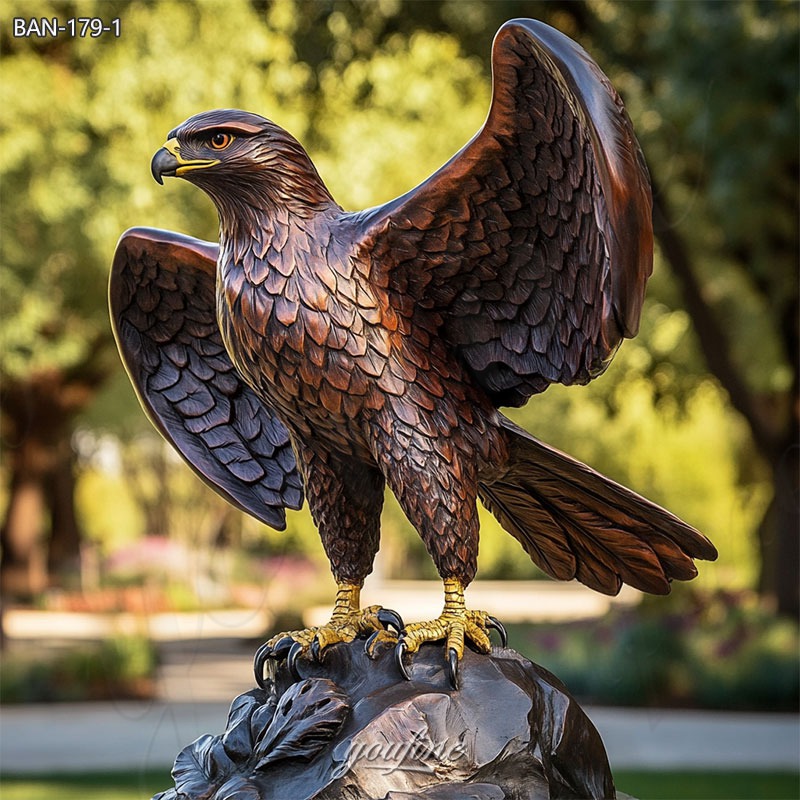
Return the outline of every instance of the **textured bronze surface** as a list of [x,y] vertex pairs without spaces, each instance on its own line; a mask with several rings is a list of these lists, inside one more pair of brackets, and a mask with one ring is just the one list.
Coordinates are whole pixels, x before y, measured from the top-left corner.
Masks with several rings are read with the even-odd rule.
[[464,651],[461,689],[453,692],[445,678],[439,649],[427,644],[416,654],[410,682],[398,682],[389,650],[382,648],[373,661],[367,659],[359,642],[332,647],[322,663],[306,660],[298,662],[299,675],[293,675],[285,663],[263,687],[234,698],[223,734],[205,734],[180,751],[172,771],[174,787],[155,796],[154,800],[407,800],[546,800],[570,798],[608,800],[618,797],[602,740],[594,726],[557,678],[512,650],[495,648],[488,656]]
[[651,200],[647,170],[621,100],[594,62],[574,42],[539,22],[516,19],[499,29],[493,48],[494,93],[487,123],[465,147],[422,185],[380,208],[346,213],[335,203],[300,144],[271,121],[244,111],[220,110],[198,114],[177,127],[152,162],[154,176],[177,175],[201,187],[214,201],[220,216],[220,247],[175,234],[141,229],[123,235],[111,270],[111,310],[120,349],[140,398],[157,427],[206,480],[231,501],[274,527],[302,501],[301,482],[337,582],[361,587],[377,552],[384,485],[388,484],[423,539],[442,577],[467,587],[476,573],[479,497],[545,572],[560,580],[576,579],[601,592],[615,594],[624,582],[648,592],[666,593],[671,580],[695,577],[694,558],[715,559],[716,551],[708,540],[676,517],[533,438],[497,412],[500,405],[519,405],[554,382],[583,384],[603,371],[623,338],[636,335],[652,254]]

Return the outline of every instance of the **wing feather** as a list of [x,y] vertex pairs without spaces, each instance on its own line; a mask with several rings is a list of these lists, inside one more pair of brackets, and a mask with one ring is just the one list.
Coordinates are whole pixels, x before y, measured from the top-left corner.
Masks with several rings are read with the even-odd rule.
[[499,30],[493,46],[493,101],[484,127],[458,154],[419,187],[385,206],[361,213],[361,254],[371,261],[373,279],[399,296],[411,295],[421,309],[442,315],[441,335],[465,362],[497,405],[520,405],[553,382],[584,383],[604,370],[622,339],[637,333],[645,284],[652,270],[652,206],[648,173],[628,117],[616,92],[594,61],[576,43],[541,22],[514,19]]
[[619,591],[623,582],[643,591],[659,594],[668,593],[671,579],[690,580],[698,574],[693,559],[716,559],[717,553],[711,542],[696,530],[665,510],[571,458],[539,441],[504,417],[499,418],[509,436],[510,456],[503,475],[492,482],[481,483],[478,495],[507,531],[517,538],[536,564],[553,577],[564,580],[575,578],[597,591],[613,595]]
[[285,507],[299,509],[304,498],[287,429],[241,379],[224,348],[215,313],[215,278],[217,246],[175,233],[142,228],[129,230],[120,238],[112,266],[109,293],[112,322],[121,356],[141,403],[152,422],[191,467],[210,486],[231,503],[278,530],[285,527]]

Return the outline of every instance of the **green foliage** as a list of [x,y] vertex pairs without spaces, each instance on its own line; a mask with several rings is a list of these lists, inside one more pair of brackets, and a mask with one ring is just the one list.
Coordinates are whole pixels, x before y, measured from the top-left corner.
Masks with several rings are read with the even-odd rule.
[[83,469],[77,483],[75,500],[80,516],[83,521],[83,530],[88,542],[99,544],[103,552],[107,553],[135,541],[145,529],[142,510],[120,478],[107,470],[93,469]]
[[786,314],[798,296],[797,252],[799,81],[797,72],[800,10],[795,2],[710,2],[638,4],[591,0],[587,5],[599,19],[592,47],[607,54],[604,64],[630,110],[654,177],[675,208],[677,228],[689,246],[710,307],[728,332],[735,362],[755,392],[786,391],[795,365],[787,348]]
[[142,698],[152,696],[157,658],[155,647],[148,639],[139,636],[115,637],[95,645],[86,645],[47,655],[4,655],[0,675],[0,703],[71,702],[98,700]]
[[[790,3],[630,3],[406,2],[395,0],[365,3],[276,0],[265,6],[245,0],[197,3],[12,0],[3,11],[10,16],[94,15],[122,19],[120,39],[11,39],[4,27],[2,46],[0,192],[3,209],[0,233],[0,377],[22,380],[38,371],[81,369],[88,363],[117,378],[82,423],[133,440],[145,422],[113,357],[105,298],[108,266],[117,236],[131,224],[156,225],[214,239],[217,220],[204,195],[177,180],[159,188],[149,177],[149,158],[173,126],[200,109],[241,106],[271,117],[303,140],[339,202],[352,209],[384,201],[413,187],[466,143],[484,119],[490,95],[488,51],[493,30],[505,18],[525,14],[543,18],[585,43],[622,91],[652,169],[679,212],[679,226],[702,270],[704,292],[731,332],[738,364],[753,387],[767,395],[787,389],[792,372],[774,314],[796,290],[797,5]],[[719,385],[709,378],[669,271],[658,259],[639,339],[625,344],[607,375],[585,388],[553,388],[514,415],[528,430],[674,510],[708,534],[721,550],[720,564],[703,569],[703,581],[753,582],[757,559],[753,532],[769,499],[770,487],[743,425]],[[108,551],[155,527],[151,513],[160,475],[134,452],[136,444],[124,446],[138,466],[140,488],[132,490],[128,477],[91,464],[80,478],[78,505],[90,538]],[[170,532],[206,539],[219,504],[191,475],[170,464]],[[384,516],[384,546],[394,575],[433,575],[430,560],[397,506],[389,502]],[[482,512],[481,576],[530,577],[538,574],[518,545]],[[269,531],[249,521],[240,524],[243,543],[268,551],[323,554],[306,511],[290,515],[286,534]]]
[[797,627],[789,620],[777,619],[759,607],[751,595],[707,594],[688,590],[678,592],[671,602],[659,597],[631,611],[616,611],[600,621],[530,627],[511,626],[511,644],[559,676],[573,693],[592,702],[614,705],[665,706],[685,706],[725,710],[794,710],[798,706],[800,671],[797,660],[799,641]]
[[320,74],[321,100],[315,127],[316,163],[337,198],[348,208],[361,208],[387,201],[409,190],[426,178],[467,142],[482,124],[489,103],[490,91],[479,61],[465,57],[452,37],[421,32],[408,38],[398,35],[391,37],[384,47],[366,57],[356,58],[343,67],[332,65],[324,67]]

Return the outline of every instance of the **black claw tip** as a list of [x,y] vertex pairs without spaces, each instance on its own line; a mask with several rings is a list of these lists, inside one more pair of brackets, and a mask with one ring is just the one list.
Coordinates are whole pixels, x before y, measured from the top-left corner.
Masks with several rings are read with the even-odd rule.
[[295,641],[289,636],[284,636],[276,643],[268,657],[271,657],[280,660],[286,657]]
[[365,643],[364,647],[364,651],[367,656],[372,660],[374,660],[376,656],[372,653],[371,649],[372,645],[380,632],[376,630],[369,636]]
[[314,638],[311,643],[310,648],[310,652],[312,657],[318,664],[321,660],[321,648],[319,640],[316,638]]
[[254,674],[256,682],[260,688],[266,690],[267,688],[264,676],[264,668],[272,650],[268,644],[264,644],[257,651],[254,658]]
[[453,648],[449,648],[448,653],[448,675],[451,685],[454,690],[458,689],[459,660],[457,651]]
[[394,651],[395,659],[398,669],[405,680],[411,680],[410,674],[409,674],[403,661],[403,656],[407,649],[404,641],[399,641]]
[[508,638],[506,629],[502,623],[496,618],[492,616],[488,616],[488,620],[487,627],[498,631],[501,639],[502,646],[506,649],[508,642]]
[[400,615],[396,612],[390,609],[381,608],[377,613],[377,617],[380,623],[387,629],[391,626],[394,627],[398,634],[405,628],[404,623]]
[[301,677],[297,669],[296,662],[303,649],[303,645],[299,642],[295,642],[289,651],[287,658],[287,666],[292,677],[297,681],[301,680]]

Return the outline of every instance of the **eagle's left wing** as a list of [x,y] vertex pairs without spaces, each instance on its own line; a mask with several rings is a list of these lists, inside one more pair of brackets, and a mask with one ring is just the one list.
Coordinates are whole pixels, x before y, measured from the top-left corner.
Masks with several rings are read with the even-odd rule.
[[631,123],[614,88],[592,59],[576,43],[543,23],[523,18],[503,25],[492,46],[493,98],[488,117],[481,131],[452,159],[420,186],[394,201],[360,215],[360,258],[371,266],[371,279],[394,295],[398,309],[423,308],[441,316],[441,336],[466,362],[476,379],[497,405],[520,405],[553,382],[585,383],[604,369],[623,337],[637,333],[645,286],[652,269],[653,242],[649,178]]
[[199,477],[231,503],[274,528],[285,528],[285,507],[298,509],[303,503],[303,488],[286,428],[243,381],[226,352],[216,318],[215,282],[217,245],[167,231],[140,228],[127,231],[120,239],[113,261],[109,291],[112,324],[122,358],[138,396],[151,421]]

